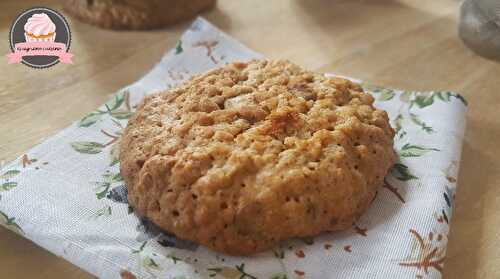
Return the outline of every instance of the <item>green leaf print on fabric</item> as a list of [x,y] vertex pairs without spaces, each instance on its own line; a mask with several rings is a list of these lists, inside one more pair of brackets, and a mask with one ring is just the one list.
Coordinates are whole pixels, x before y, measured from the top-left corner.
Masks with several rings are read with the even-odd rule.
[[450,96],[452,95],[451,92],[436,92],[435,95],[440,99],[443,101],[448,102],[450,101]]
[[456,93],[445,91],[439,91],[437,92],[415,92],[414,94],[414,98],[411,102],[410,107],[412,107],[414,103],[415,104],[420,108],[424,108],[433,104],[436,98],[444,102],[450,102],[451,98],[452,97],[456,98],[462,102],[466,107],[467,105],[467,101],[460,95]]
[[110,206],[108,205],[107,205],[102,208],[96,211],[93,215],[93,217],[97,219],[98,218],[103,216],[107,217],[112,215],[112,210]]
[[183,40],[179,40],[176,45],[175,50],[175,55],[177,55],[183,52],[182,41]]
[[118,143],[120,139],[121,135],[121,131],[123,128],[119,122],[113,119],[112,119],[115,124],[117,125],[120,130],[113,133],[107,132],[102,129],[101,128],[101,133],[110,138],[110,141],[103,145],[106,146],[111,146],[111,148],[109,152],[110,158],[110,166],[112,166],[118,163],[119,163],[119,150],[120,148]]
[[109,183],[102,183],[102,184],[98,186],[99,191],[96,194],[97,199],[101,199],[105,198],[108,193],[111,186],[111,184]]
[[235,278],[242,279],[258,279],[258,278],[250,274],[245,271],[245,264],[243,263],[240,265],[236,265],[235,268],[226,266],[210,268],[207,268],[207,271],[209,271],[209,277],[215,277],[219,274],[222,278],[231,279],[237,279]]
[[406,92],[402,92],[399,97],[400,101],[402,101],[404,103],[409,103],[411,99],[412,93],[410,92],[404,91]]
[[113,111],[112,113],[111,111],[111,116],[115,117],[114,118],[122,120],[122,119],[126,119],[130,118],[133,114],[132,112],[124,111]]
[[6,182],[2,184],[1,183],[0,190],[1,191],[8,191],[16,187],[17,187],[18,183],[16,182]]
[[117,182],[123,181],[123,178],[120,173],[117,173],[112,176],[112,181]]
[[8,229],[18,234],[24,234],[23,230],[21,228],[16,222],[14,217],[10,217],[5,213],[1,211],[0,212],[0,223]]
[[88,127],[92,125],[98,121],[104,113],[105,112],[92,112],[88,114],[83,118],[82,118],[78,124],[79,127]]
[[427,124],[421,120],[420,119],[416,114],[412,113],[410,113],[410,117],[413,123],[414,123],[422,128],[425,132],[430,133],[434,132],[433,128],[429,126],[425,125]]
[[153,256],[157,256],[158,255],[154,253],[150,253],[144,249],[147,244],[147,241],[144,241],[138,249],[133,249],[131,250],[131,254],[139,255],[138,256],[140,263],[140,265],[145,268],[145,269],[148,273],[152,273],[154,271],[161,271],[162,269],[160,265],[153,259]]
[[258,278],[245,272],[245,264],[243,263],[239,264],[241,265],[236,265],[236,269],[241,273],[240,279],[248,278],[252,279],[256,279]]
[[467,101],[459,94],[451,92],[435,92],[434,94],[441,100],[447,102],[449,102],[451,97],[457,98],[459,100],[466,106],[468,105]]
[[443,195],[444,198],[446,203],[446,207],[442,210],[443,217],[446,222],[447,223],[448,223],[452,216],[455,196],[455,189],[451,187],[446,186]]
[[142,262],[143,266],[147,268],[147,269],[160,270],[161,270],[160,266],[150,257],[147,256],[143,258]]
[[279,274],[275,274],[270,277],[270,279],[288,279],[287,274],[283,273],[277,273]]
[[[107,102],[104,104],[105,110],[96,110],[88,114],[78,122],[78,127],[89,127],[101,120],[104,115],[109,114],[112,118],[120,120],[129,118],[133,114],[131,109],[130,102],[130,94],[127,90],[116,94]],[[121,105],[125,105],[125,109],[120,109]]]
[[124,94],[122,93],[117,93],[112,99],[105,103],[105,106],[108,110],[113,111],[118,108],[123,104],[124,100]]
[[385,89],[385,88],[374,85],[369,83],[363,82],[359,84],[362,88],[365,91],[377,94],[378,93]]
[[110,138],[109,142],[104,143],[83,141],[75,142],[70,143],[71,147],[76,151],[80,153],[87,154],[97,154],[102,152],[104,148],[110,146],[109,152],[109,156],[110,160],[109,166],[113,166],[119,163],[119,144],[116,144],[119,142],[121,135],[121,131],[123,128],[120,123],[116,120],[112,119],[113,122],[117,125],[120,130],[113,132],[107,132],[103,129],[100,130],[103,135]]
[[284,259],[284,250],[282,248],[278,248],[276,249],[272,249],[274,256],[279,259]]
[[168,258],[172,260],[174,264],[177,264],[177,262],[182,261],[184,261],[180,258],[179,258],[172,254],[170,254],[166,256]]
[[407,143],[402,148],[400,154],[400,156],[405,157],[419,157],[431,151],[440,151],[439,149],[433,148],[429,148],[417,145],[411,145]]
[[119,148],[120,150],[119,144],[113,144],[111,149],[110,152],[110,157],[111,159],[110,166],[113,166],[119,163]]
[[453,96],[458,99],[466,106],[468,106],[468,102],[467,101],[464,97],[457,93],[452,93],[454,94]]
[[[410,104],[410,109],[414,104],[420,108],[424,108],[433,104],[436,98],[444,102],[451,102],[451,96],[459,100],[466,106],[468,105],[467,101],[459,94],[452,92],[447,91],[425,92],[397,91],[399,92],[399,100],[404,103]],[[387,101],[393,99],[397,90],[381,87],[372,84],[366,83],[360,83],[364,91],[374,94],[380,94],[376,100],[383,101]]]
[[434,102],[434,94],[430,93],[428,94],[422,94],[416,95],[413,101],[414,104],[418,105],[419,108],[423,108],[432,105]]
[[105,146],[106,145],[100,144],[102,143],[92,142],[81,141],[79,142],[75,142],[71,143],[72,148],[76,151],[80,153],[89,154],[96,154],[100,153]]
[[402,124],[403,118],[402,114],[398,114],[396,118],[394,119],[393,124],[395,128],[395,135],[400,139],[402,139],[406,134],[406,130],[405,132],[402,128],[403,126]]
[[405,165],[401,163],[396,163],[391,169],[390,171],[393,176],[399,180],[404,181],[406,181],[414,179],[418,179],[419,178],[410,173],[409,168]]
[[96,191],[96,195],[97,199],[102,199],[106,197],[107,197],[112,185],[116,183],[119,183],[123,181],[123,179],[120,174],[121,173],[112,174],[114,173],[107,173],[103,175],[102,174],[103,179],[104,180],[100,182],[96,182],[97,187],[95,189]]
[[379,97],[378,95],[378,100],[381,101],[386,101],[391,100],[394,96],[395,94],[393,90],[385,89],[381,91]]
[[145,246],[146,246],[147,242],[148,241],[144,241],[138,249],[132,249],[131,253],[133,254],[137,254],[143,251]]
[[370,84],[364,83],[363,83],[359,85],[361,85],[364,91],[370,92],[378,95],[377,100],[382,101],[387,101],[392,99],[395,95],[395,91],[391,89],[381,87]]
[[13,177],[19,174],[21,172],[18,170],[11,170],[7,171],[1,175],[0,176],[1,179],[8,179]]

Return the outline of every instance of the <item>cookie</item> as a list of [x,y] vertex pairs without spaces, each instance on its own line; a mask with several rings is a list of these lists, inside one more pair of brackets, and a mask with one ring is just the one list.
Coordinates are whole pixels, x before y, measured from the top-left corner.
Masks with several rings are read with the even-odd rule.
[[124,131],[120,148],[120,169],[127,186],[129,203],[139,215],[147,217],[158,226],[182,239],[190,240],[207,246],[217,251],[235,255],[248,255],[271,247],[280,241],[290,238],[315,236],[323,232],[347,229],[368,208],[388,171],[395,161],[393,146],[394,130],[390,127],[387,112],[373,108],[373,98],[358,85],[347,80],[308,71],[287,61],[256,60],[246,63],[234,63],[195,77],[179,88],[146,97]]
[[160,28],[192,17],[204,10],[213,7],[216,1],[214,0],[147,0],[143,1],[131,0],[69,0],[65,2],[65,11],[71,15],[85,22],[100,26],[100,27],[114,29],[149,29]]

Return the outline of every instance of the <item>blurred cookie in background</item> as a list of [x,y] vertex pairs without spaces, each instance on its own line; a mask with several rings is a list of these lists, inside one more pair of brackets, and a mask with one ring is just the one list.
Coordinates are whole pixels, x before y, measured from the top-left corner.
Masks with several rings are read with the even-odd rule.
[[216,0],[191,0],[187,1],[183,0],[124,0],[69,0],[65,1],[64,8],[66,12],[82,21],[105,28],[114,29],[131,29],[135,30],[160,28],[184,20],[194,17],[203,10],[211,8],[215,5]]
[[461,6],[459,28],[459,34],[463,42],[472,50],[483,57],[500,61],[500,1],[496,0],[465,0]]

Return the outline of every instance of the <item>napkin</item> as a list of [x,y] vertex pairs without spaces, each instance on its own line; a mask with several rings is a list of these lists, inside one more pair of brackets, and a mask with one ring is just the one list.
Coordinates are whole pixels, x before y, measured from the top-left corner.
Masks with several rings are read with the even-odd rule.
[[343,232],[327,233],[311,238],[288,240],[268,251],[247,257],[235,257],[217,253],[197,244],[177,239],[173,235],[163,232],[146,220],[139,219],[127,203],[126,189],[119,173],[118,146],[120,135],[135,107],[145,95],[174,87],[194,75],[233,61],[243,61],[262,57],[219,30],[203,19],[199,17],[182,36],[174,49],[167,53],[151,71],[137,82],[120,90],[105,104],[4,167],[0,172],[0,222],[8,228],[31,240],[42,247],[101,278],[168,278],[172,279],[205,278],[275,279],[304,278],[440,278],[445,256],[465,124],[466,101],[458,94],[444,91],[422,92],[396,90],[360,83],[376,98],[375,106],[388,112],[396,134],[394,147],[399,156],[399,161],[391,170],[371,207],[351,228]]

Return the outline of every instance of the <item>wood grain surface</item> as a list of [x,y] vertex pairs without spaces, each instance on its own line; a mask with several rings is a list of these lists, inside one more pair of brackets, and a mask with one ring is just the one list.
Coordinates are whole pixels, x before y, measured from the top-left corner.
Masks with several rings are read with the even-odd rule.
[[[313,70],[330,71],[390,87],[420,90],[452,90],[462,93],[469,101],[468,122],[462,157],[455,211],[452,222],[448,254],[443,274],[445,279],[460,278],[500,278],[500,147],[500,118],[497,114],[500,107],[500,64],[486,60],[475,55],[463,45],[457,36],[458,1],[445,0],[397,1],[361,1],[357,0],[335,1],[308,0],[240,1],[220,0],[216,8],[203,14],[209,21],[247,45],[271,58],[286,58]],[[0,162],[12,160],[34,145],[57,132],[107,100],[111,93],[143,76],[176,41],[188,23],[179,24],[162,30],[143,32],[119,32],[99,29],[68,17],[73,35],[72,51],[75,55],[74,65],[58,65],[49,69],[37,70],[21,65],[7,65],[6,59],[0,63]],[[85,272],[5,229],[0,229],[0,271],[11,278],[93,278]],[[21,1],[1,0],[0,8],[0,54],[8,54],[8,32],[12,21],[23,9],[42,5],[60,10],[61,4],[57,1]]]

